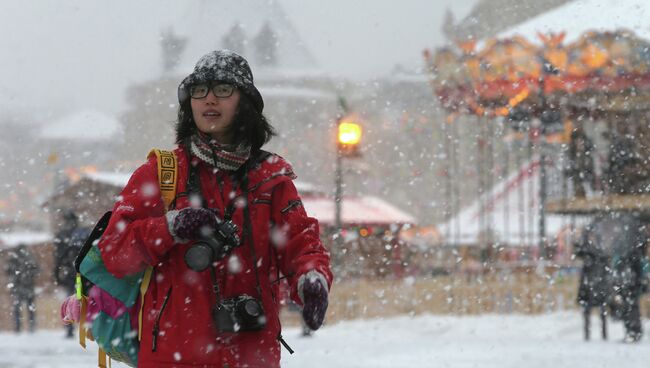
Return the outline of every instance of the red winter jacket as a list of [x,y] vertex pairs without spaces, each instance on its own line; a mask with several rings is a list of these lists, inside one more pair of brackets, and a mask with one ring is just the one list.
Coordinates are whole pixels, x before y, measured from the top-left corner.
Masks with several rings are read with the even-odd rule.
[[[250,212],[258,271],[262,292],[262,301],[267,321],[266,327],[262,331],[221,334],[216,331],[211,315],[215,300],[209,269],[199,273],[188,268],[183,260],[185,252],[191,244],[177,244],[169,232],[159,189],[156,158],[152,154],[147,162],[135,171],[115,204],[110,222],[99,244],[103,260],[108,270],[118,277],[140,272],[150,265],[154,266],[154,273],[145,298],[138,367],[279,367],[280,345],[278,338],[281,329],[279,317],[278,272],[288,276],[292,297],[298,304],[297,282],[300,276],[311,270],[321,272],[331,286],[332,278],[329,262],[329,254],[320,241],[318,221],[306,214],[292,180],[295,176],[290,165],[277,155],[271,155],[256,165],[248,174]],[[249,244],[243,244],[216,265],[216,271],[222,299],[245,294],[257,297],[255,273]],[[202,193],[209,207],[218,209],[222,215],[232,199],[241,193],[241,188],[234,188],[229,172],[219,171],[215,174],[209,165],[192,158],[193,163],[198,162]],[[188,197],[183,195],[186,190],[188,171],[187,156],[182,146],[175,150],[178,159],[178,180],[176,210],[189,206]],[[234,211],[232,220],[239,228],[241,239],[244,217],[242,208]],[[152,351],[154,324],[159,317],[159,331],[157,335],[156,350]],[[165,296],[169,295],[167,303],[163,307]]]

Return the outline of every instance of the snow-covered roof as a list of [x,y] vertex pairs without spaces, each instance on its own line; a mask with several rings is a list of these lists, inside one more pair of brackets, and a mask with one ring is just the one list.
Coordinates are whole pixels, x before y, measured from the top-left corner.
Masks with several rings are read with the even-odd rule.
[[50,242],[51,242],[53,238],[52,234],[46,232],[24,231],[18,231],[14,232],[0,232],[0,249],[6,249],[15,247],[21,244],[24,244],[28,246]]
[[115,186],[121,188],[125,187],[131,177],[131,173],[127,173],[109,172],[100,171],[98,172],[94,172],[86,173],[82,176],[96,182]]
[[100,112],[90,110],[73,113],[48,124],[44,125],[39,136],[44,139],[88,140],[95,141],[112,139],[115,135],[121,131],[121,123],[116,119]]
[[622,28],[634,31],[639,37],[650,39],[650,28],[647,21],[650,17],[650,3],[646,0],[627,0],[623,1],[613,0],[577,0],[564,5],[533,18],[499,34],[497,38],[503,38],[515,35],[520,35],[532,42],[538,41],[537,32],[546,33],[550,32],[557,33],[566,31],[565,44],[577,40],[585,31],[614,31]]
[[[371,196],[343,197],[342,204],[341,221],[345,224],[382,225],[386,226],[394,224],[415,224],[416,220],[413,216],[401,210],[389,203],[379,198]],[[324,196],[303,196],[302,201],[306,211],[311,216],[317,218],[321,225],[334,225],[335,221],[335,204],[333,198]]]
[[[494,186],[492,190],[486,193],[447,222],[439,226],[439,230],[448,245],[477,245],[481,243],[481,239],[488,231],[492,234],[492,240],[499,243],[517,246],[536,246],[539,242],[539,225],[540,217],[539,204],[540,165],[538,160],[532,160],[522,165],[519,170]],[[560,232],[571,224],[569,216],[551,215],[545,215],[545,232],[548,239],[556,238]],[[576,224],[584,223],[584,219],[577,219]]]
[[212,49],[226,47],[222,43],[222,37],[230,32],[234,24],[239,24],[243,33],[245,50],[234,50],[246,57],[254,71],[254,77],[258,77],[255,71],[261,70],[265,67],[258,64],[254,52],[254,40],[266,23],[270,26],[275,35],[277,66],[286,69],[294,68],[302,70],[317,72],[318,67],[314,57],[303,41],[279,2],[275,1],[257,0],[242,2],[235,2],[223,0],[212,0],[208,1],[187,2],[178,13],[178,19],[174,23],[174,31],[181,36],[188,38],[187,50],[183,54],[179,70],[189,72],[193,69],[195,63],[198,58]]

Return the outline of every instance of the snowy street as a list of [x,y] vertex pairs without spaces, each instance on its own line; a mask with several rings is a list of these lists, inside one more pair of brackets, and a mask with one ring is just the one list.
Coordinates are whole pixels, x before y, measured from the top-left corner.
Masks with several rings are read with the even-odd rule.
[[[650,363],[650,339],[646,336],[639,344],[622,344],[622,324],[609,322],[611,340],[604,342],[597,337],[588,343],[583,342],[581,318],[577,312],[562,312],[549,315],[531,317],[512,315],[508,316],[492,315],[469,317],[431,316],[403,317],[381,320],[343,322],[332,326],[327,326],[312,338],[301,338],[297,328],[287,328],[284,333],[285,338],[296,352],[292,357],[283,349],[282,366],[286,368],[296,367],[368,367],[482,367],[517,368],[568,367],[572,368],[625,367],[648,367]],[[89,351],[83,351],[76,342],[62,339],[63,331],[41,331],[33,335],[0,334],[0,368],[61,368],[92,367],[96,362],[95,348],[91,343]],[[650,324],[646,321],[643,330],[648,331]],[[597,322],[594,329],[600,328]]]

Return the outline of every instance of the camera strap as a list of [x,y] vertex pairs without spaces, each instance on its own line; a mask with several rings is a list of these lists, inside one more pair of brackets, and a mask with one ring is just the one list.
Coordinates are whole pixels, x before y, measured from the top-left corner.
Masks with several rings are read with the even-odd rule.
[[[258,162],[268,156],[267,151],[259,150],[251,155],[251,157],[234,173],[235,189],[238,184],[241,184],[241,195],[230,202],[226,208],[223,215],[223,219],[227,221],[231,220],[235,210],[239,197],[243,198],[245,202],[243,207],[244,215],[243,233],[244,241],[249,244],[256,281],[256,289],[259,299],[262,300],[262,295],[261,284],[257,264],[257,258],[255,250],[248,196],[249,192],[248,183],[248,171]],[[207,202],[202,194],[200,180],[197,167],[191,164],[191,156],[188,152],[188,176],[186,192],[191,196],[197,196],[200,198],[202,207],[207,208]],[[215,269],[211,266],[211,275],[217,304],[221,301],[221,296]]]
[[242,194],[246,201],[243,209],[244,213],[244,227],[243,232],[250,249],[253,263],[254,272],[256,279],[256,287],[260,301],[262,300],[262,295],[261,286],[257,264],[257,259],[255,249],[255,245],[252,229],[252,225],[250,213],[248,193],[248,170],[252,160],[249,159],[244,165],[246,167],[241,178],[242,188]]

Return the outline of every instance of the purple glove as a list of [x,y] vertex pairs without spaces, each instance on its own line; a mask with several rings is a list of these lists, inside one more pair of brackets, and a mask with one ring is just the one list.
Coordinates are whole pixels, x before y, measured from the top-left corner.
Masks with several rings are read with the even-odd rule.
[[208,209],[202,208],[185,208],[179,211],[170,211],[166,214],[168,225],[170,232],[175,238],[183,240],[194,240],[210,234],[217,226],[218,220],[214,212]]
[[298,284],[299,295],[303,302],[302,316],[307,326],[312,330],[318,330],[321,326],[325,317],[328,306],[328,294],[327,283],[324,277],[319,273],[315,271],[311,271],[301,277]]

